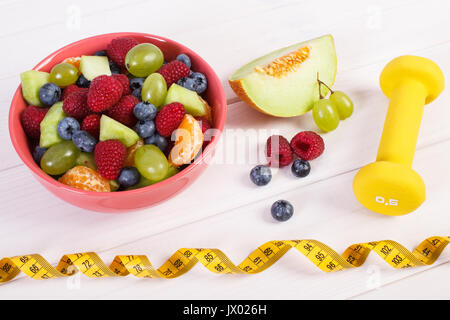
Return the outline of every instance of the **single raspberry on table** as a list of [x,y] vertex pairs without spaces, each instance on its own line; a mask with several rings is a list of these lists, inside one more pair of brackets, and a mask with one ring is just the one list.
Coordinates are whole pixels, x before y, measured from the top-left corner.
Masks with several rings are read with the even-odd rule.
[[81,125],[81,129],[87,132],[92,135],[92,136],[98,140],[99,139],[100,127],[100,115],[96,114],[91,114],[86,116],[83,120]]
[[310,131],[304,131],[300,132],[293,137],[290,143],[291,148],[296,155],[302,159],[307,161],[312,160],[318,157],[323,153],[325,146],[322,137],[314,132]]
[[84,88],[81,88],[74,84],[72,84],[70,85],[64,89],[62,94],[61,101],[63,101],[70,95],[75,92],[82,90]]
[[97,144],[94,151],[94,159],[97,166],[97,170],[100,175],[106,179],[113,180],[117,178],[123,166],[125,160],[127,149],[123,143],[118,140],[105,140],[107,141],[102,141]]
[[31,139],[40,139],[40,124],[47,112],[49,108],[41,108],[34,106],[30,105],[22,112],[20,118],[22,126],[27,136]]
[[113,106],[106,111],[107,115],[112,118],[116,120],[129,127],[133,127],[136,123],[137,119],[134,115],[133,110],[136,104],[137,104],[141,101],[133,95],[126,95],[121,98],[118,103]]
[[159,69],[158,73],[160,73],[164,78],[166,82],[168,88],[174,83],[175,83],[180,79],[189,76],[190,72],[190,70],[185,64],[180,61],[176,60],[173,61],[164,65]]
[[100,75],[92,80],[91,85],[89,89],[88,96],[88,106],[92,111],[96,112],[100,112],[104,111],[108,109],[118,102],[122,95],[123,87],[121,83],[117,80],[111,76],[104,75]]
[[175,102],[167,105],[162,108],[157,115],[155,119],[156,128],[159,134],[164,137],[170,137],[173,131],[178,128],[186,113],[185,112],[184,106],[180,103]]
[[289,143],[287,139],[280,135],[273,135],[268,138],[266,146],[266,156],[269,161],[269,165],[279,167],[283,167],[288,165],[292,162],[293,158],[292,151]]
[[107,45],[107,54],[109,58],[122,68],[125,68],[125,59],[126,55],[130,49],[139,44],[137,40],[127,37],[123,37],[119,38],[115,38]]
[[121,83],[123,90],[122,95],[124,96],[129,95],[131,94],[129,78],[124,74],[115,74],[111,76]]
[[81,89],[70,94],[63,102],[63,109],[66,114],[80,121],[89,114],[93,113],[88,106],[88,88],[81,88]]

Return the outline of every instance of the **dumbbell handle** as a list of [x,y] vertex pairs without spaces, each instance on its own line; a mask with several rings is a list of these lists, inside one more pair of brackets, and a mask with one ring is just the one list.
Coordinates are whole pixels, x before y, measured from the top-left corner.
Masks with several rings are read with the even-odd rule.
[[387,161],[402,164],[411,167],[413,160],[421,121],[427,93],[425,86],[419,81],[413,78],[405,78],[391,91],[390,101],[386,117],[383,131],[377,155],[377,161]]

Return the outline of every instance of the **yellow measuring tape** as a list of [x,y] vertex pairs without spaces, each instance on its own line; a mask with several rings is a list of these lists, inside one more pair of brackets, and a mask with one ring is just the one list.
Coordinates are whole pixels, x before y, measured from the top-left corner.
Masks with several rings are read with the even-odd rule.
[[124,276],[131,274],[137,277],[150,278],[176,278],[187,272],[198,262],[202,263],[207,269],[215,273],[227,274],[238,273],[252,274],[261,272],[271,266],[285,254],[289,249],[294,248],[303,254],[321,270],[327,272],[332,272],[361,266],[371,251],[375,252],[392,267],[399,269],[433,264],[450,241],[450,237],[441,237],[437,236],[426,239],[412,252],[408,251],[405,247],[395,241],[387,240],[350,245],[341,256],[327,245],[315,240],[300,240],[270,241],[259,247],[236,267],[223,252],[217,249],[180,249],[166,262],[156,270],[145,255],[117,255],[109,267],[93,252],[63,255],[58,265],[54,267],[39,254],[35,254],[4,258],[0,262],[0,282],[7,282],[11,280],[21,271],[33,279],[46,279],[70,276],[78,270],[87,276],[93,278],[98,278]]

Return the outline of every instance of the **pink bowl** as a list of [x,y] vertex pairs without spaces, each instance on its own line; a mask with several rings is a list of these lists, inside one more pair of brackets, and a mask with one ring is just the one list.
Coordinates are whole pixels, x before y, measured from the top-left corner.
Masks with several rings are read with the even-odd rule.
[[[9,113],[9,130],[12,143],[19,156],[41,184],[56,196],[74,205],[85,209],[102,212],[113,213],[124,212],[157,204],[177,194],[193,182],[204,170],[207,166],[208,161],[213,155],[219,136],[214,137],[197,160],[181,172],[170,178],[151,186],[130,191],[103,193],[90,192],[70,187],[60,183],[44,173],[34,161],[29,147],[27,139],[20,122],[20,115],[27,105],[22,96],[20,85],[14,94]],[[59,63],[65,58],[90,54],[100,50],[104,50],[109,42],[116,37],[130,36],[141,42],[153,43],[162,50],[167,61],[173,60],[179,53],[185,53],[191,58],[193,70],[204,73],[208,79],[208,87],[205,97],[212,108],[214,127],[222,133],[226,118],[226,100],[224,90],[218,77],[211,67],[198,55],[188,48],[174,41],[158,36],[141,33],[112,33],[92,37],[72,43],[56,51],[40,62],[34,69],[49,72],[53,66]]]

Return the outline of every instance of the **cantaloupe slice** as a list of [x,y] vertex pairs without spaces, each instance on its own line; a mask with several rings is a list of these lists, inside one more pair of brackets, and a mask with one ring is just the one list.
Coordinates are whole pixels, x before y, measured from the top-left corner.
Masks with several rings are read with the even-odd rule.
[[[330,86],[334,83],[337,61],[333,38],[330,34],[321,37],[280,49],[257,59],[245,65],[236,71],[229,79],[231,87],[239,97],[249,105],[266,114],[281,117],[290,117],[300,115],[310,110],[314,102],[319,99],[317,76],[319,74],[320,80]],[[322,86],[322,93],[326,94],[327,89]]]

